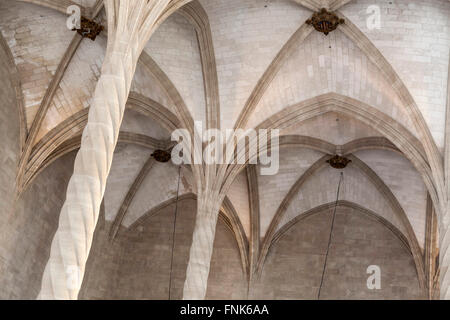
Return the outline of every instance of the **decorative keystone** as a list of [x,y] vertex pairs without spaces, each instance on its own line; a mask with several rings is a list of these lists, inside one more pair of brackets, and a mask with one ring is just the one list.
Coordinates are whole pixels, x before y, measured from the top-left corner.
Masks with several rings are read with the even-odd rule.
[[95,41],[96,37],[104,30],[104,27],[96,22],[87,18],[83,17],[81,17],[80,29],[74,29],[71,31],[78,31],[76,32],[82,36],[82,37],[92,39],[90,40]]
[[169,152],[162,150],[156,150],[151,156],[158,162],[162,163],[166,163],[170,161],[171,159],[171,155]]
[[335,13],[327,11],[324,7],[319,12],[315,12],[310,19],[307,20],[306,23],[313,26],[316,30],[323,33],[327,35],[332,31],[333,31],[337,28],[339,24],[344,24],[345,20],[338,17]]
[[327,163],[329,163],[331,167],[335,168],[336,169],[342,169],[346,168],[349,163],[352,162],[352,161],[344,157],[337,155],[336,155],[327,161]]

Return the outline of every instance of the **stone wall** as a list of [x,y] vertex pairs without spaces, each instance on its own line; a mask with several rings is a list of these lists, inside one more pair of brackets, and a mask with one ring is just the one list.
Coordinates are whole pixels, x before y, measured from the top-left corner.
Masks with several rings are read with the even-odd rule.
[[[449,57],[450,35],[447,31],[450,25],[450,6],[447,0],[435,0],[431,1],[415,0],[379,1],[367,0],[352,1],[342,8],[341,12],[367,36],[389,62],[405,84],[415,100],[439,148],[443,147],[444,141],[447,80]],[[379,28],[369,23],[370,19],[378,9],[380,14],[380,23]]]
[[[218,223],[208,283],[207,299],[316,299],[322,272],[332,214],[329,210],[304,219],[288,230],[270,250],[262,275],[248,290],[246,277],[242,269],[238,248],[233,235],[220,218]],[[382,224],[371,217],[347,208],[340,208],[337,215],[334,234],[321,296],[324,299],[413,299],[422,298],[412,257],[399,238]],[[174,205],[169,205],[131,230],[122,229],[116,241],[112,243],[107,240],[110,224],[99,225],[88,265],[80,299],[169,299],[170,264],[172,248],[172,234]],[[181,299],[194,222],[196,206],[194,199],[180,201],[176,233],[175,256],[173,266],[171,299]],[[381,269],[381,290],[367,290],[367,267],[371,265],[378,265]]]
[[58,224],[59,214],[65,198],[67,185],[72,173],[75,153],[73,152],[57,160],[42,172],[24,193],[16,205],[14,214],[10,216],[8,220],[1,222],[0,229],[1,240],[0,245],[2,249],[1,256],[5,265],[0,275],[0,299],[35,299],[39,292],[43,272],[49,256],[51,243]]
[[199,0],[208,15],[213,39],[218,75],[221,112],[221,128],[233,128],[236,121],[245,103],[259,79],[283,46],[291,36],[310,15],[310,11],[296,4],[290,0],[273,0],[269,1],[251,0]]
[[246,275],[244,273],[241,263],[241,258],[238,250],[238,246],[234,236],[220,218],[217,227],[213,253],[211,261],[211,267],[208,282],[208,287],[206,299],[211,300],[242,300],[247,298],[247,292],[248,288]]
[[7,217],[10,212],[12,203],[14,189],[16,170],[19,159],[20,145],[20,134],[19,130],[20,126],[19,113],[16,100],[16,94],[13,85],[8,56],[0,45],[0,134],[1,138],[0,141],[0,222]]
[[28,126],[30,126],[54,74],[61,59],[73,36],[73,32],[66,27],[66,23],[67,17],[57,11],[40,6],[19,1],[0,0],[0,29],[4,37],[10,48],[16,64],[22,84],[27,121]]
[[114,296],[113,291],[115,288],[116,281],[115,281],[120,264],[120,258],[122,251],[122,247],[120,242],[110,242],[108,236],[109,231],[111,227],[111,223],[105,222],[104,215],[99,217],[99,221],[95,233],[90,255],[86,265],[86,269],[81,290],[79,294],[79,299],[87,300],[96,299],[94,300],[113,299]]
[[[156,299],[165,300],[169,299],[169,287],[171,268],[173,224],[175,206],[172,203],[152,216],[148,216],[141,224],[128,230],[123,228],[114,242],[108,241],[108,235],[111,223],[99,224],[96,233],[94,243],[88,262],[87,269],[79,299]],[[208,298],[212,299],[227,298],[244,298],[245,283],[236,242],[224,223],[219,218],[211,267],[211,273],[209,284]],[[176,229],[172,278],[171,299],[181,299],[192,238],[196,212],[196,202],[193,198],[179,201]]]
[[[20,138],[19,126],[20,127],[19,113],[17,109],[16,96],[12,83],[8,62],[8,56],[0,45],[0,143],[0,228],[5,225],[12,212],[12,208],[14,195],[14,189],[17,165],[19,160]],[[2,278],[6,271],[6,260],[7,252],[4,245],[7,235],[0,231],[0,278]],[[3,292],[0,292],[0,297],[2,297]]]
[[[122,238],[124,249],[119,270],[119,277],[115,291],[115,298],[126,299],[169,299],[169,284],[171,268],[173,229],[175,206],[170,205],[160,211],[157,215],[150,217],[133,232],[126,233]],[[196,212],[196,203],[192,200],[179,202],[177,218],[173,265],[171,299],[180,299],[182,295],[182,289],[184,284],[186,268],[189,257],[189,253]]]
[[202,63],[200,57],[199,46],[196,33],[192,25],[184,17],[176,13],[169,17],[162,23],[154,33],[145,48],[145,52],[150,55],[173,83],[179,92],[188,109],[191,113],[194,120],[206,122],[206,116],[205,96],[202,69]]
[[[420,289],[412,256],[396,235],[379,222],[368,216],[349,208],[338,208],[337,215],[320,299],[413,299],[424,298]],[[332,209],[310,216],[301,220],[287,231],[271,248],[267,257],[261,278],[251,289],[250,297],[254,299],[317,299],[327,248],[332,217]],[[369,290],[366,285],[368,280],[367,268],[372,265],[378,265],[381,270],[381,290]]]

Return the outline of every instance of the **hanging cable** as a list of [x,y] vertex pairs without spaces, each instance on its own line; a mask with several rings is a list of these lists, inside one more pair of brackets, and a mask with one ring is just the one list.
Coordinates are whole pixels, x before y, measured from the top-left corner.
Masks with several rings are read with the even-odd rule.
[[341,172],[338,186],[336,200],[334,208],[331,227],[330,232],[327,249],[326,252],[324,265],[319,289],[318,294],[318,300],[320,300],[320,297],[324,279],[327,263],[330,247],[331,245],[332,235],[334,228],[336,213],[337,208],[339,200],[339,196],[340,192],[341,184],[343,180],[343,172]]
[[172,242],[172,250],[170,268],[169,289],[169,300],[171,300],[171,293],[172,281],[173,267],[174,253],[175,245],[176,225],[178,208],[178,204],[180,187],[181,170],[181,166],[180,164],[179,169],[177,191],[176,202],[175,206],[174,219],[173,229]]

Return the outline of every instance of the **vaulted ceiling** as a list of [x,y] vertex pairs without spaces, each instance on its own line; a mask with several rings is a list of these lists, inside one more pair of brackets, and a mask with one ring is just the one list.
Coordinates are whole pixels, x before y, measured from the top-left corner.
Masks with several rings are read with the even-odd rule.
[[[185,6],[166,19],[154,34],[142,54],[135,76],[104,198],[106,220],[113,222],[111,237],[116,236],[120,226],[131,227],[147,214],[174,200],[177,191],[178,169],[174,165],[155,163],[150,156],[153,150],[170,147],[170,131],[180,126],[179,110],[187,110],[191,118],[215,125],[223,129],[269,127],[274,124],[281,129],[280,171],[275,176],[262,176],[258,164],[233,168],[235,176],[222,209],[228,217],[240,246],[242,259],[249,259],[250,251],[257,251],[261,262],[278,233],[300,215],[335,201],[340,172],[329,167],[325,161],[339,150],[353,160],[345,172],[341,200],[374,213],[383,221],[406,238],[423,281],[426,271],[421,257],[427,245],[426,228],[427,215],[431,215],[430,203],[439,199],[439,187],[436,182],[445,142],[445,124],[450,42],[450,4],[444,0],[429,2],[414,0],[377,1],[369,0],[197,0]],[[63,155],[78,148],[81,134],[105,54],[107,40],[105,32],[96,41],[84,40],[66,27],[66,8],[72,1],[34,0],[22,1],[0,0],[0,28],[3,42],[9,48],[17,73],[17,91],[21,119],[23,191],[44,168]],[[322,6],[337,11],[346,23],[327,36],[317,32],[304,22]],[[381,29],[368,29],[366,9],[375,2],[382,12]],[[197,193],[195,181],[188,167],[182,167],[181,196]],[[100,1],[77,0],[86,14],[104,19]]]

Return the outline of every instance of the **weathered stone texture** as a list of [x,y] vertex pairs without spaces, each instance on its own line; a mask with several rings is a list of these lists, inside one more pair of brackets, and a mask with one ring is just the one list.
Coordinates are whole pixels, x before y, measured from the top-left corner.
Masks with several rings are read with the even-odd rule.
[[242,268],[241,260],[235,237],[219,217],[219,219],[215,235],[214,249],[211,261],[211,266],[208,282],[208,287],[206,299],[213,300],[242,300],[247,298],[247,278]]
[[[123,221],[123,226],[128,227],[130,226],[135,222],[143,215],[163,202],[176,198],[177,192],[179,173],[178,167],[177,167],[171,163],[167,164],[161,163],[155,163],[151,170],[143,182],[136,194],[134,199],[129,208],[129,210]],[[180,182],[180,187],[179,194],[180,196],[191,192],[190,186]],[[183,168],[181,175],[183,180],[184,174],[187,170]],[[151,197],[149,196],[149,192],[151,192]]]
[[132,84],[131,91],[140,94],[153,100],[157,102],[162,105],[168,109],[173,113],[176,113],[176,108],[168,93],[165,90],[164,86],[160,82],[157,77],[153,75],[145,65],[141,61],[137,67]]
[[0,138],[0,224],[10,213],[12,203],[16,173],[20,149],[19,132],[20,123],[18,105],[16,99],[16,94],[11,77],[7,54],[0,48]]
[[348,116],[334,112],[329,112],[305,121],[300,126],[292,126],[281,130],[280,135],[297,135],[308,136],[322,140],[337,145],[343,145],[358,139],[370,137],[382,137],[381,133],[360,121]]
[[162,141],[169,141],[171,132],[165,129],[155,120],[151,118],[144,116],[138,112],[131,109],[126,109],[124,115],[121,127],[121,132],[130,132],[148,136],[156,139]]
[[426,188],[419,174],[408,160],[400,155],[391,151],[379,150],[364,150],[356,153],[355,155],[362,160],[374,170],[379,177],[385,182],[397,199],[404,210],[411,224],[420,245],[423,249],[425,239],[426,207],[427,192]]
[[[122,239],[124,247],[115,293],[116,298],[135,299],[169,299],[169,283],[171,266],[174,215],[175,205],[171,205],[163,209],[156,215],[145,221],[143,225],[134,232],[126,233]],[[196,202],[191,200],[179,202],[177,218],[177,225],[175,239],[175,247],[173,265],[171,299],[181,299],[186,269],[189,257],[189,252],[195,220],[196,210]]]
[[91,252],[86,265],[86,269],[81,290],[80,289],[79,299],[84,300],[93,299],[97,300],[112,299],[114,298],[114,294],[118,271],[120,266],[120,258],[122,251],[122,247],[120,242],[111,242],[109,239],[109,231],[112,223],[105,222],[104,217],[100,216],[99,221],[94,236],[93,244],[91,248]]
[[[261,278],[252,285],[247,296],[247,280],[243,272],[235,239],[220,218],[217,227],[206,299],[316,299],[321,276],[331,223],[332,211],[328,210],[303,219],[288,230],[270,250]],[[412,299],[423,298],[418,282],[412,256],[395,234],[379,222],[353,209],[339,208],[337,215],[322,294],[322,299]],[[97,229],[80,298],[85,299],[168,299],[168,289],[170,274],[174,205],[170,205],[147,219],[133,230],[122,229],[114,244],[107,241],[107,235],[110,225],[100,223]],[[196,209],[195,200],[184,200],[179,203],[176,233],[175,254],[172,278],[172,300],[181,298]],[[368,275],[366,271],[369,265],[378,265],[381,269],[381,290],[369,291],[366,285]]]
[[237,177],[231,186],[229,191],[227,195],[232,203],[242,224],[247,237],[251,236],[250,235],[250,231],[251,227],[250,216],[249,195],[248,188],[247,176],[245,171],[242,171]]
[[[97,228],[94,244],[89,257],[87,271],[80,297],[82,299],[168,299],[173,235],[173,228],[175,205],[171,204],[143,221],[142,224],[130,230],[122,229],[113,244],[107,240],[110,223]],[[232,235],[223,222],[219,220],[209,283],[209,298],[216,299],[225,297],[232,298],[244,298],[243,291],[246,287],[236,243]],[[196,213],[196,201],[191,199],[179,201],[173,265],[171,299],[181,299],[182,293]]]
[[[370,180],[355,165],[351,164],[345,169],[343,180],[340,191],[339,199],[359,204],[383,217],[403,232],[405,232],[405,228],[398,215],[394,210],[389,202]],[[289,205],[277,228],[280,229],[286,224],[300,214],[326,203],[332,203],[336,201],[337,190],[341,172],[328,166],[326,166],[311,176],[304,184],[297,195]]]
[[277,0],[268,2],[256,0],[202,0],[201,3],[204,7],[209,17],[216,54],[221,108],[221,120],[223,128],[233,128],[236,121],[245,103],[259,79],[288,39],[296,30],[310,16],[310,11],[288,0]]
[[[4,278],[8,276],[7,273],[9,268],[8,266],[10,262],[8,258],[9,254],[7,244],[9,240],[9,235],[3,231],[13,213],[14,194],[17,166],[20,154],[19,112],[16,97],[11,78],[9,60],[7,54],[0,45],[0,143],[0,288]],[[4,297],[8,293],[0,289],[0,298]]]
[[258,175],[258,184],[260,197],[260,236],[264,237],[278,208],[289,191],[295,183],[305,172],[305,171],[324,155],[320,152],[304,148],[296,147],[292,147],[286,148],[282,148],[280,154],[280,170],[275,176],[268,176]]
[[73,169],[74,153],[70,153],[56,161],[42,172],[19,200],[13,214],[5,221],[0,224],[0,256],[4,263],[3,270],[0,276],[0,299],[35,299],[39,293],[43,271],[49,257],[51,241],[58,225],[58,217],[66,195],[65,191]]
[[106,211],[106,221],[113,221],[127,193],[140,171],[142,167],[150,156],[152,151],[142,147],[134,145],[118,144],[115,151],[111,169],[107,182],[104,198],[104,202]]
[[[103,33],[94,42],[84,38],[65,71],[42,125],[36,140],[36,143],[49,131],[55,127],[64,120],[83,109],[90,107],[93,94],[100,75],[106,49],[106,38]],[[72,34],[69,38],[73,38]]]
[[[392,118],[392,132],[403,126],[418,138],[422,135],[412,123],[400,94],[404,93],[400,83],[385,78],[390,63],[413,96],[439,148],[443,148],[450,39],[449,1],[396,0],[391,1],[354,0],[339,9],[376,47],[362,52],[360,38],[355,43],[339,28],[327,36],[314,31],[300,43],[293,43],[292,56],[274,62],[279,68],[275,75],[262,80],[261,100],[255,99],[247,127],[251,127],[293,104],[330,92],[361,101]],[[109,240],[111,225],[130,187],[153,150],[138,145],[117,146],[107,183],[102,215],[90,254],[80,299],[167,299],[169,278],[174,204],[154,210],[177,195],[178,168],[171,164],[154,164],[129,206],[115,242]],[[41,173],[13,208],[13,191],[19,152],[19,119],[14,82],[9,74],[6,54],[0,51],[0,232],[0,298],[36,298],[72,170],[74,154],[61,158]],[[310,11],[290,0],[200,0],[208,16],[215,53],[219,91],[221,124],[224,129],[232,128],[256,85],[277,54],[310,15]],[[248,288],[235,238],[219,218],[208,284],[207,299],[286,298],[315,299],[330,222],[330,211],[302,219],[271,247],[261,279]],[[339,209],[322,298],[423,298],[418,286],[413,259],[396,237],[381,224],[352,209]],[[195,28],[182,16],[176,13],[159,26],[146,47],[133,78],[131,91],[154,100],[174,113],[185,104],[193,119],[204,120],[206,115],[203,67],[212,61],[201,61]],[[60,12],[22,1],[0,0],[0,31],[10,48],[22,84],[26,121],[29,126],[74,34],[66,28],[66,16]],[[408,226],[392,205],[398,200],[422,249],[425,241],[426,190],[422,177],[404,155],[380,149],[378,144],[374,149],[354,152],[375,174],[366,174],[351,163],[346,171],[340,198],[358,204],[379,214],[410,238]],[[95,41],[83,40],[68,65],[34,142],[38,143],[50,130],[75,113],[90,106],[106,50],[106,38],[104,34]],[[282,201],[296,181],[325,154],[318,151],[292,145],[281,149],[280,170],[276,176],[258,176],[260,238],[264,237]],[[331,111],[284,129],[282,133],[308,136],[339,145],[358,139],[388,135],[386,128],[379,132],[371,111],[361,108],[371,120],[365,125],[349,112],[346,116]],[[327,166],[311,175],[293,198],[274,230],[280,230],[305,211],[335,200],[339,172]],[[196,201],[180,200],[173,278],[173,299],[181,298],[196,214]],[[244,170],[232,184],[228,194],[247,237],[252,238],[247,178]],[[161,125],[137,112],[127,110],[120,130],[146,135],[161,140],[168,140],[170,134]],[[368,291],[366,268],[373,263],[382,268],[382,291]],[[180,195],[187,195],[195,191],[194,175],[183,167]],[[371,5],[381,9],[381,28],[371,30],[367,25]],[[377,47],[388,62],[377,67],[371,60]],[[419,142],[413,149],[408,158],[422,157]],[[398,147],[406,145],[395,132],[390,138]],[[84,122],[71,129],[71,134],[79,134]],[[388,188],[373,183],[377,175]],[[168,78],[155,76],[160,68]],[[177,101],[176,90],[184,101]],[[76,0],[85,4],[96,2]]]
[[155,61],[158,65],[167,75],[178,90],[194,120],[202,121],[204,124],[206,120],[206,109],[202,67],[197,36],[193,27],[184,17],[178,14],[175,14],[170,17],[155,31],[147,45],[145,50]]
[[[443,148],[444,140],[444,132],[447,76],[449,57],[450,35],[448,31],[450,27],[450,7],[447,0],[435,0],[431,1],[413,0],[379,1],[365,0],[351,1],[341,11],[359,28],[363,31],[389,61],[409,90],[417,103],[427,123],[438,146]],[[368,18],[374,14],[374,4],[380,11],[381,28],[369,28]]]
[[333,92],[359,100],[385,113],[394,119],[417,135],[416,131],[401,102],[389,82],[374,63],[339,29],[326,36],[317,32],[312,33],[301,43],[296,43],[296,49],[291,57],[282,62],[281,68],[271,83],[254,112],[248,126],[253,128],[269,117],[287,107],[322,94]]
[[28,126],[30,126],[53,75],[54,75],[58,65],[73,36],[73,32],[68,29],[66,25],[66,17],[62,14],[53,10],[39,6],[18,1],[0,0],[0,28],[12,52],[21,78],[26,110],[26,114]]
[[[352,209],[338,208],[331,246],[321,295],[321,299],[411,299],[424,298],[419,287],[414,264],[411,254],[405,249],[399,239],[388,229],[380,223]],[[286,232],[271,249],[267,258],[261,279],[251,288],[250,299],[317,299],[329,236],[332,216],[332,209],[310,216],[300,221]],[[372,265],[378,265],[381,269],[381,290],[368,290],[367,285],[367,268]]]

